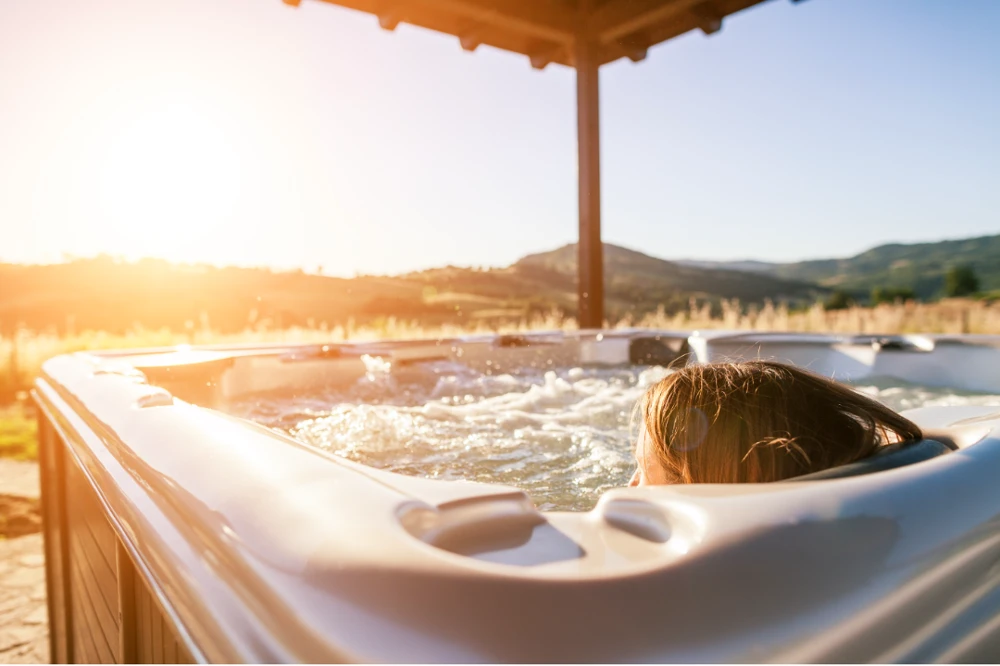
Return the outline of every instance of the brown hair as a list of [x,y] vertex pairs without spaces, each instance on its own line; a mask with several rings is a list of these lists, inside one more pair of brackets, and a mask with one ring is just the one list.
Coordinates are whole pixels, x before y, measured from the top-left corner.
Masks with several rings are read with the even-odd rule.
[[657,458],[672,483],[702,483],[772,482],[858,461],[872,454],[879,446],[894,442],[922,439],[921,428],[896,412],[847,386],[793,366],[767,361],[690,365],[664,378],[645,393],[637,408],[643,417],[647,434],[646,455]]

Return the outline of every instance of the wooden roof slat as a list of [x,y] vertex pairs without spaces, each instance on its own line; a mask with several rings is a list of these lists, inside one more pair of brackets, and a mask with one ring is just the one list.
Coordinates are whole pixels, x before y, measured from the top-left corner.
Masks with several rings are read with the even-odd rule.
[[[516,32],[523,36],[569,45],[574,39],[574,15],[564,2],[546,2],[542,0],[535,2],[497,2],[493,0],[323,0],[330,3],[379,16],[387,15],[404,17],[403,21],[420,25],[425,24],[427,15],[448,15],[452,20],[465,19],[469,26],[481,24]],[[424,25],[435,30],[455,34],[453,31]],[[287,4],[298,5],[301,0],[284,0]]]
[[405,4],[446,10],[475,21],[520,32],[526,35],[567,45],[572,43],[574,36],[574,14],[563,9],[562,3],[555,3],[538,0],[531,2],[497,2],[493,0],[409,0]]
[[[599,44],[599,61],[602,65],[626,56],[637,61],[644,58],[649,47],[695,29],[711,34],[719,29],[724,17],[765,0],[605,0],[597,5],[586,24],[579,20],[579,0],[323,0],[329,3],[377,15],[382,26],[391,31],[400,21],[456,36],[464,50],[474,50],[481,44],[527,55],[534,67],[543,67],[551,62],[573,66],[573,45],[579,32],[589,33]],[[288,4],[297,5],[302,0],[284,0]]]
[[669,3],[662,0],[631,0],[627,2],[610,2],[598,8],[590,19],[590,31],[597,36],[600,43],[605,44],[649,28],[653,24],[681,14],[704,0],[675,0]]
[[664,42],[696,29],[700,29],[709,36],[721,29],[722,19],[766,0],[676,0],[671,7],[675,11],[658,10],[653,5],[667,5],[663,0],[631,0],[627,3],[634,8],[647,10],[640,15],[639,11],[632,19],[624,19],[620,25],[629,27],[631,31],[620,29],[612,31],[619,37],[603,44],[601,59],[602,65],[627,56],[636,61],[650,47]]

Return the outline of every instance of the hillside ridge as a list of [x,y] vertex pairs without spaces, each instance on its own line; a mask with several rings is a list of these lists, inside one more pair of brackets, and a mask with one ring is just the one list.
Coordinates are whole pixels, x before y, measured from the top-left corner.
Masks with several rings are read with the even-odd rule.
[[1000,235],[986,235],[968,238],[912,243],[895,242],[882,244],[847,258],[831,258],[782,263],[750,260],[722,261],[679,260],[681,264],[728,270],[740,270],[815,283],[830,288],[837,288],[866,296],[874,287],[894,287],[911,289],[919,298],[928,299],[943,296],[945,274],[950,267],[960,265],[970,266],[977,272],[982,290],[989,291],[1000,289]]
[[[530,254],[505,267],[486,269],[442,267],[393,276],[330,277],[295,271],[278,272],[263,268],[188,266],[151,258],[127,263],[105,256],[47,265],[0,264],[0,334],[8,335],[19,328],[58,332],[93,330],[124,332],[138,328],[184,330],[205,326],[221,332],[239,332],[249,327],[332,326],[353,322],[363,324],[394,318],[430,324],[511,321],[553,312],[568,316],[576,315],[576,244],[569,244],[549,251]],[[874,286],[908,287],[924,299],[940,295],[947,267],[961,263],[974,267],[984,290],[1000,289],[1000,235],[927,243],[881,245],[849,258],[788,263],[671,261],[613,244],[605,244],[605,312],[611,322],[660,310],[670,314],[688,308],[692,299],[718,306],[723,299],[761,305],[768,301],[804,306],[826,298],[834,288],[852,291],[864,298]]]

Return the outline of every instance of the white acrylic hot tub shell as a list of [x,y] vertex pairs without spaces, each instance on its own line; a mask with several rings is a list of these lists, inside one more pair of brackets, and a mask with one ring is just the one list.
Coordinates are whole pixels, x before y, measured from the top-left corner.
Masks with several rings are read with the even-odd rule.
[[[385,356],[402,369],[423,359],[445,358],[500,371],[512,365],[628,362],[629,340],[656,335],[691,351],[690,363],[761,356],[793,361],[824,373],[856,380],[890,371],[916,382],[1000,391],[1000,351],[995,338],[899,338],[874,345],[871,337],[701,334],[637,331],[540,335],[499,343],[491,337],[434,342],[227,350],[104,356],[77,354],[49,360],[37,385],[37,400],[54,435],[43,458],[79,468],[98,499],[119,548],[118,572],[132,571],[156,601],[164,623],[195,661],[601,661],[991,661],[1000,655],[1000,483],[1000,407],[941,408],[914,412],[920,424],[946,430],[961,449],[902,469],[851,478],[784,484],[640,488],[611,491],[588,513],[539,513],[517,488],[431,481],[377,471],[324,454],[264,428],[194,405],[144,381],[147,375],[193,391],[206,401],[275,388],[316,386],[357,376],[361,353]],[[109,644],[118,639],[117,657],[143,657],[129,641],[137,625],[126,619],[104,629]],[[69,562],[55,562],[55,575],[74,566],[74,551],[61,551]],[[132,608],[117,579],[121,613]],[[63,520],[62,536],[75,529]]]

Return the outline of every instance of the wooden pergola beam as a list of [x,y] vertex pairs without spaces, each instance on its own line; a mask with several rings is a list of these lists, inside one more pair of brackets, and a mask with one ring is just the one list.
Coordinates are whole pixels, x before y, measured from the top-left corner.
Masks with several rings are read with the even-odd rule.
[[590,28],[601,44],[609,44],[627,36],[647,30],[651,25],[682,15],[705,0],[680,0],[670,3],[665,3],[661,0],[631,0],[630,2],[607,3],[594,12],[590,20]]
[[567,45],[572,43],[574,35],[572,27],[574,16],[570,11],[560,11],[543,3],[519,4],[510,3],[502,10],[497,8],[497,3],[491,3],[484,0],[409,0],[413,4],[420,4],[436,9],[445,10],[475,21],[518,32],[535,38]]
[[498,3],[487,0],[407,0],[394,3],[379,2],[375,0],[334,0],[337,4],[379,14],[378,5],[398,11],[405,8],[405,13],[416,15],[423,9],[446,13],[495,28],[512,31],[535,39],[567,45],[571,44],[574,36],[573,23],[575,16],[572,12],[543,2],[525,3]]

